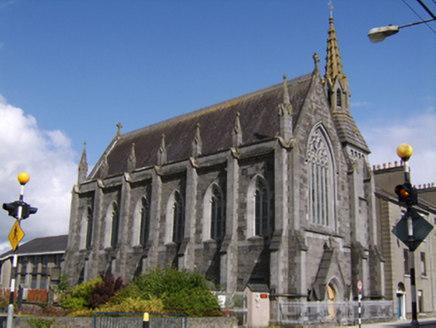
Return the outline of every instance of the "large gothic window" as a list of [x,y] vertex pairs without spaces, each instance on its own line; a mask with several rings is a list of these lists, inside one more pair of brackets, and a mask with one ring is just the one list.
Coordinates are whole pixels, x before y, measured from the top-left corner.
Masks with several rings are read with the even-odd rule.
[[119,225],[119,212],[118,207],[116,203],[113,203],[112,206],[112,212],[111,216],[112,220],[111,238],[110,246],[114,248],[117,244],[118,243]]
[[268,185],[265,179],[260,176],[255,176],[249,184],[248,192],[247,207],[247,239],[256,236],[268,236],[271,230],[270,223],[270,210],[269,203],[270,195]]
[[256,184],[255,199],[255,236],[264,236],[268,235],[268,194],[266,185],[262,179],[258,179]]
[[90,248],[92,244],[93,226],[93,216],[92,209],[89,207],[88,206],[86,213],[87,211],[87,223],[86,242],[86,249],[88,249]]
[[306,162],[308,166],[308,205],[309,221],[315,224],[327,226],[333,226],[333,220],[334,185],[334,169],[331,148],[325,131],[320,125],[312,133],[309,138]]
[[211,228],[210,233],[211,239],[217,240],[221,240],[224,234],[224,205],[223,196],[220,189],[214,185],[211,200]]
[[144,246],[147,244],[149,236],[150,224],[150,208],[148,202],[145,198],[142,198],[141,202],[140,217],[140,230],[139,243]]
[[172,240],[173,242],[178,244],[182,242],[184,235],[184,210],[182,198],[180,194],[181,193],[176,192],[174,193],[173,214],[173,229]]

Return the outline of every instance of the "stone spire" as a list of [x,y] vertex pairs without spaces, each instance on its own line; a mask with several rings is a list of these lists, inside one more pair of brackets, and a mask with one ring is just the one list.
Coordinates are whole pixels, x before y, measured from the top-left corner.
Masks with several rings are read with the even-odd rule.
[[196,158],[202,153],[202,142],[200,132],[200,123],[197,123],[197,126],[196,131],[192,145],[192,155],[195,159]]
[[339,49],[338,42],[336,35],[336,31],[334,27],[334,20],[332,12],[333,7],[330,0],[330,19],[329,17],[330,27],[328,32],[329,36],[327,42],[327,46],[326,69],[325,78],[329,81],[331,85],[334,85],[338,78],[340,79],[344,88],[347,84],[347,78],[344,74],[342,69],[343,65],[341,63],[341,57],[339,53]]
[[287,144],[293,136],[293,124],[292,113],[293,109],[290,101],[287,84],[286,77],[287,79],[286,73],[283,77],[283,102],[278,105],[279,127],[280,129],[279,134]]
[[84,142],[84,144],[81,158],[80,162],[78,166],[78,184],[79,184],[85,181],[86,179],[88,167],[86,156],[86,142]]

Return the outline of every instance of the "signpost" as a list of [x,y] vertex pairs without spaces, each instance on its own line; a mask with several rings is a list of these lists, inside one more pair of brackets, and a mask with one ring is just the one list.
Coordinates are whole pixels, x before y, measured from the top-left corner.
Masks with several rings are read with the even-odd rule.
[[17,266],[18,258],[15,252],[19,243],[25,235],[20,225],[20,221],[29,217],[29,215],[37,212],[37,208],[30,207],[30,205],[24,202],[24,186],[29,180],[29,174],[23,172],[18,175],[18,180],[21,186],[19,200],[11,203],[4,203],[2,208],[9,212],[9,216],[13,216],[16,220],[8,236],[13,252],[10,288],[10,301],[8,306],[6,328],[12,328],[13,323],[14,305],[13,306],[14,300],[15,282],[17,274]]
[[401,185],[397,185],[395,188],[395,192],[398,196],[398,202],[406,205],[407,209],[407,212],[399,221],[392,231],[392,233],[396,236],[409,248],[410,268],[411,293],[412,305],[412,316],[411,327],[414,328],[420,327],[417,316],[416,290],[415,279],[415,266],[414,251],[418,248],[421,243],[427,236],[433,228],[433,226],[420,216],[413,206],[418,204],[418,193],[416,189],[412,187],[408,165],[408,161],[413,153],[413,150],[411,146],[407,144],[402,144],[397,148],[397,153],[404,163],[404,172],[405,182]]

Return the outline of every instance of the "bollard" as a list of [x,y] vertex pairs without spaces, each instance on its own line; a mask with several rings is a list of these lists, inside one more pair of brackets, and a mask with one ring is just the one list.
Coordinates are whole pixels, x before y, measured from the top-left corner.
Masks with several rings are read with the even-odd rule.
[[143,318],[143,328],[148,328],[150,327],[149,322],[149,313],[145,312]]

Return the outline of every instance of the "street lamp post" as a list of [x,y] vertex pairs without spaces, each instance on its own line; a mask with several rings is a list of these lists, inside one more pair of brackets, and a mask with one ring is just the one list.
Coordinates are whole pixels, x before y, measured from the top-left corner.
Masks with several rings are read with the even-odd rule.
[[427,11],[432,18],[430,19],[399,26],[397,25],[392,25],[381,27],[373,28],[369,31],[368,36],[372,43],[377,43],[383,41],[385,38],[398,33],[401,28],[417,25],[434,21],[436,21],[436,17],[429,9],[421,0],[417,0],[420,5]]
[[[407,222],[408,232],[409,252],[410,268],[412,312],[412,316],[411,327],[414,328],[419,327],[419,323],[417,317],[416,286],[415,271],[415,265],[414,250],[411,248],[415,241],[414,234],[412,210],[412,205],[417,203],[417,199],[416,190],[412,187],[408,190],[406,190],[409,185],[411,186],[410,169],[409,171],[408,161],[413,153],[413,150],[411,146],[407,144],[402,144],[398,147],[397,152],[398,156],[404,161],[404,174],[405,182],[403,186],[397,186],[395,192],[401,197],[409,200],[406,202],[407,208]],[[402,187],[406,185],[406,189]]]

